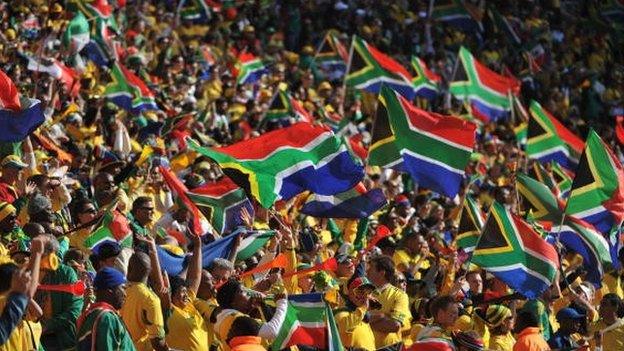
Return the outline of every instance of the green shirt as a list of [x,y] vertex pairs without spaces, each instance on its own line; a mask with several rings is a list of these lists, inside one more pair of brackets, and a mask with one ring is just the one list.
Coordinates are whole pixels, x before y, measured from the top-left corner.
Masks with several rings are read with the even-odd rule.
[[[76,334],[75,324],[77,319],[81,312],[83,305],[83,301],[82,297],[75,296],[69,293],[45,291],[38,291],[34,298],[39,303],[45,313],[42,321],[43,327],[43,334],[42,341],[46,349],[55,349],[64,350],[71,349],[75,346]],[[69,266],[61,263],[56,271],[46,271],[41,283],[53,285],[70,284],[77,282],[78,278],[74,270]]]
[[78,338],[77,351],[105,350],[108,351],[129,351],[136,350],[129,333],[118,314],[114,310],[101,308],[95,308],[88,313],[82,322],[77,334]]

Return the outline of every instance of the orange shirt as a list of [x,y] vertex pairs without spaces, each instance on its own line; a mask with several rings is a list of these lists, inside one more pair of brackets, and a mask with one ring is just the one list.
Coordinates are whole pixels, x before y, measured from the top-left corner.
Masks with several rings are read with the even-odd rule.
[[529,327],[522,330],[519,334],[516,342],[513,348],[513,351],[543,351],[550,350],[549,345],[543,337],[538,327]]
[[261,345],[262,341],[261,337],[253,336],[239,336],[231,339],[229,345],[232,351],[266,351],[266,349]]

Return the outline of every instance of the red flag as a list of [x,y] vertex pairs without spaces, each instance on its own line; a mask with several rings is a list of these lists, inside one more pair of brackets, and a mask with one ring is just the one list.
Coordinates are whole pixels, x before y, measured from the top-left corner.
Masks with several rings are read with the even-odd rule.
[[336,271],[338,267],[338,263],[336,258],[332,257],[321,263],[309,268],[297,271],[290,272],[283,275],[283,278],[287,278],[292,276],[320,271]]
[[196,235],[200,236],[204,234],[202,228],[201,219],[203,216],[200,211],[194,203],[188,198],[187,194],[188,190],[184,184],[168,169],[160,165],[159,169],[165,181],[169,187],[182,202],[187,209],[192,213],[193,219],[193,231]]
[[288,264],[288,259],[284,253],[281,253],[271,261],[264,264],[256,267],[239,275],[239,279],[240,278],[254,274],[260,272],[266,271],[275,268],[286,268]]
[[85,290],[85,286],[84,282],[80,280],[75,283],[71,284],[62,284],[54,285],[40,284],[37,289],[40,290],[58,292],[64,292],[69,293],[76,296],[80,296],[84,295]]
[[624,145],[624,116],[617,116],[616,119],[616,123],[615,130],[616,136],[620,144]]
[[384,225],[379,225],[376,230],[376,232],[374,236],[369,242],[366,249],[367,251],[372,249],[377,243],[383,239],[392,235],[392,233],[389,229],[389,228]]
[[38,132],[33,132],[32,134],[35,138],[38,143],[46,150],[56,152],[56,158],[63,163],[71,163],[73,159],[72,155],[62,149],[52,141],[52,140]]
[[0,69],[0,108],[11,110],[16,112],[21,110],[21,103],[20,103],[18,90],[12,80]]

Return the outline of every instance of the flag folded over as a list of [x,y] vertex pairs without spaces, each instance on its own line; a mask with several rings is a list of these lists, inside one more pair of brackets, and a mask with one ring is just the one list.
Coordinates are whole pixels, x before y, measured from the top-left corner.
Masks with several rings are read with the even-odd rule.
[[336,32],[330,30],[325,35],[322,42],[320,44],[314,59],[313,63],[323,78],[327,80],[334,80],[342,77],[345,73],[347,63],[349,59],[349,55],[347,50],[337,37]]
[[314,293],[312,294],[292,295],[288,297],[288,307],[283,319],[279,321],[280,328],[272,344],[271,349],[276,351],[285,349],[291,346],[298,345],[310,346],[330,351],[344,351],[335,323],[332,311],[328,304],[324,301],[322,293]]
[[464,169],[468,163],[474,147],[476,124],[451,116],[445,116],[425,111],[417,108],[399,94],[388,87],[383,85],[379,98],[378,110],[387,115],[394,139],[395,146],[402,158],[403,162],[402,168],[421,186],[452,198],[456,196],[458,192],[465,173]]
[[512,101],[508,95],[519,95],[520,87],[520,82],[515,79],[501,75],[491,70],[477,60],[465,47],[461,47],[458,56],[459,63],[458,63],[453,82],[450,83],[450,91],[456,98],[467,101],[470,105],[472,114],[485,121],[494,121],[509,118],[512,107]]
[[110,70],[112,81],[105,89],[105,94],[107,98],[120,107],[133,113],[137,114],[145,110],[158,110],[158,106],[156,105],[154,95],[144,82],[135,74],[117,61]]
[[441,77],[430,70],[428,68],[423,60],[417,57],[413,56],[411,60],[412,67],[413,67],[416,74],[412,80],[416,95],[429,100],[434,100],[438,93],[438,86],[441,81]]
[[477,202],[470,195],[466,195],[463,206],[457,232],[456,241],[458,247],[463,249],[466,252],[472,252],[474,249],[479,238],[484,222],[484,216]]
[[491,207],[489,216],[485,224],[480,238],[473,253],[471,262],[476,264],[495,275],[513,289],[530,299],[538,298],[551,284],[554,279],[559,266],[559,260],[558,255],[554,247],[543,239],[531,226],[519,217],[510,213],[505,207],[495,201]]
[[253,207],[246,195],[244,190],[238,186],[227,177],[223,177],[216,182],[209,183],[187,192],[189,198],[202,212],[215,229],[221,233],[229,233],[237,227],[244,224],[241,218],[241,214],[244,208],[253,216],[254,212]]
[[160,165],[159,170],[162,175],[165,182],[173,193],[176,196],[192,215],[192,230],[196,235],[201,236],[206,233],[214,230],[207,220],[195,204],[188,196],[188,190],[184,184],[168,169]]
[[246,260],[258,252],[269,240],[275,236],[276,232],[271,230],[266,231],[264,230],[259,230],[257,231],[250,231],[238,235],[243,235],[241,242],[237,249],[236,260],[240,261],[244,261]]
[[268,73],[268,71],[262,60],[251,53],[247,52],[242,52],[238,57],[238,64],[239,64],[237,77],[236,79],[237,85],[248,84],[254,83],[260,80],[262,76]]
[[362,179],[363,168],[353,160],[346,148],[336,136],[325,127],[315,126],[302,122],[289,127],[266,133],[259,137],[236,143],[226,147],[209,149],[202,147],[192,140],[187,140],[189,148],[216,161],[227,176],[253,196],[263,207],[268,208],[278,199],[287,200],[306,190],[323,195],[333,195],[350,189]]
[[21,141],[40,126],[45,120],[43,109],[41,102],[35,99],[21,98],[15,85],[11,79],[0,69],[0,142],[12,143]]
[[549,163],[554,160],[569,171],[574,172],[580,155],[583,149],[583,141],[570,131],[536,101],[532,101],[530,107],[530,117],[528,125],[526,153],[531,158],[536,159],[543,163]]
[[314,194],[310,195],[300,211],[301,213],[320,218],[363,218],[369,216],[387,204],[386,197],[381,189],[373,189],[368,192],[361,182],[359,185],[345,192],[334,195],[326,196]]
[[549,222],[555,225],[548,229],[552,236],[556,236],[566,248],[580,254],[583,258],[583,265],[588,273],[586,279],[599,287],[606,267],[611,264],[610,247],[608,241],[589,224],[569,216],[562,221],[564,203],[556,197],[545,184],[537,181],[519,172],[516,178],[516,186],[519,194],[523,200],[523,207],[530,212],[532,217],[538,221]]
[[624,171],[620,162],[610,149],[602,140],[595,131],[591,130],[587,138],[584,151],[581,157],[572,186],[566,208],[566,213],[594,225],[603,234],[620,225],[624,219]]
[[[224,237],[202,246],[202,266],[207,269],[216,258],[228,258],[233,248],[234,240],[237,236],[233,234]],[[189,255],[183,255],[181,256],[171,252],[162,247],[158,246],[157,251],[162,268],[170,275],[178,275],[183,271],[188,263],[188,259]]]
[[470,32],[480,30],[482,30],[481,18],[477,13],[470,5],[469,3],[459,0],[437,0],[431,4],[435,4],[432,9],[431,18],[437,21],[444,22],[463,30]]
[[314,120],[311,114],[304,108],[302,104],[292,97],[287,91],[279,90],[272,100],[270,105],[261,122],[262,125],[268,121],[275,120],[292,119],[296,121],[311,122]]
[[84,240],[84,246],[90,249],[105,241],[114,241],[119,243],[122,247],[127,248],[132,247],[132,232],[127,218],[123,214],[116,210],[108,210],[103,216],[99,227]]
[[78,12],[70,22],[67,26],[66,30],[63,35],[62,41],[65,46],[66,47],[71,49],[71,52],[79,52],[86,46],[90,39],[89,30],[90,30],[89,25],[86,18],[82,12]]
[[415,94],[414,86],[412,83],[413,77],[404,67],[389,56],[383,53],[359,37],[355,36],[352,43],[352,54],[350,60],[349,70],[347,74],[346,81],[347,86],[373,93],[379,93],[382,84],[387,84],[410,100],[414,98]]

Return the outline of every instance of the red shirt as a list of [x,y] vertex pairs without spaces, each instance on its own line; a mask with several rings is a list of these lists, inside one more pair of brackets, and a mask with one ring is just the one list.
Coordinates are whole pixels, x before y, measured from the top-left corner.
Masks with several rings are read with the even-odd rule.
[[6,183],[2,182],[0,182],[0,202],[6,202],[12,204],[18,197],[18,195],[14,188],[10,185]]

